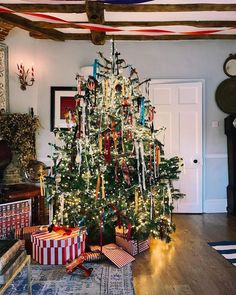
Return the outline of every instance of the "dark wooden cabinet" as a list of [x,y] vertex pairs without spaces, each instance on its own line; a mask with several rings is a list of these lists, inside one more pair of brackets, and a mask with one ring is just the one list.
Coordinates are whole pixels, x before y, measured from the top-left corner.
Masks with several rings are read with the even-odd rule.
[[4,195],[5,201],[12,202],[20,200],[31,199],[31,204],[32,208],[31,215],[32,213],[31,224],[34,225],[41,225],[48,224],[48,211],[45,206],[45,200],[43,196],[41,196],[40,191],[40,187],[32,184],[25,183],[21,183],[21,184],[10,185],[5,188]]
[[236,129],[233,124],[233,122],[236,117],[236,115],[229,115],[229,116],[225,118],[225,133],[227,137],[228,162],[228,178],[229,180],[227,188],[227,212],[231,214],[236,214]]

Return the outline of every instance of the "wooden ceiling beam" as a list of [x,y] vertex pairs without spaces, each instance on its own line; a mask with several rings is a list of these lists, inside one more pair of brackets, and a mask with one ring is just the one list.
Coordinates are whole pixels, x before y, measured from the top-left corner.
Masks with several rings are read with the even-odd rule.
[[106,36],[110,38],[108,39],[114,38],[114,40],[119,40],[138,41],[159,40],[207,40],[236,40],[236,35],[232,35],[226,34],[225,35],[221,34],[205,34],[203,35],[163,35],[155,36],[135,35],[124,35]]
[[1,5],[3,6],[19,13],[33,12],[37,12],[44,13],[42,12],[49,13],[85,13],[86,9],[85,4],[72,4],[74,5],[63,4],[57,5],[59,4],[5,4]]
[[130,4],[107,4],[105,5],[105,9],[106,11],[115,12],[186,12],[207,11],[236,11],[236,4],[208,4],[203,3],[199,4],[138,4],[134,5]]
[[[65,34],[66,41],[67,40],[91,40],[91,35],[89,34],[80,34],[69,33]],[[34,33],[33,34],[31,31],[30,36],[38,39],[47,39],[46,37],[40,34]]]
[[[112,12],[183,12],[206,11],[236,11],[236,4],[220,4],[203,3],[199,4],[134,4],[104,4],[104,10]],[[2,6],[21,13],[28,12],[37,12],[60,13],[81,13],[86,12],[86,4],[32,4],[2,4]],[[91,2],[97,2],[95,1],[88,1]],[[102,2],[99,3],[102,4]]]
[[33,33],[40,33],[46,37],[46,38],[51,39],[57,41],[64,41],[64,35],[63,33],[56,30],[50,29],[40,28],[42,27],[37,26],[37,24],[29,20],[13,14],[4,13],[0,13],[0,22],[1,20],[8,23],[12,25],[20,28]]
[[[69,34],[65,34],[66,40],[91,40],[91,35],[89,34],[81,34],[67,33]],[[106,38],[105,39],[106,41]]]
[[[203,35],[161,35],[157,36],[133,35],[106,35],[106,40],[110,40],[110,39],[114,38],[114,40],[138,41],[159,40],[211,40],[236,40],[236,35],[232,35],[226,34],[225,35],[221,34],[205,34]],[[89,40],[91,39],[90,34],[75,34],[67,33],[69,34],[65,34],[65,39],[68,40]]]
[[[88,19],[89,22],[93,24],[104,24],[104,5],[102,2],[98,2],[94,1],[86,0],[86,11]],[[91,30],[91,40],[94,45],[104,45],[105,43],[105,36],[106,36],[105,32],[102,32]]]
[[123,27],[130,26],[140,26],[144,27],[161,26],[184,26],[203,27],[229,27],[234,26],[236,25],[236,21],[186,21],[182,20],[184,21],[140,21],[136,22],[132,21],[114,22],[105,22],[105,24],[109,26],[120,27],[125,26]]
[[[76,26],[76,22],[72,23],[53,23],[41,21],[37,22],[37,25],[43,28],[52,28],[50,29],[59,28],[78,28],[80,27]],[[88,22],[79,22],[81,23],[85,23],[85,24]]]
[[3,41],[4,41],[6,36],[8,35],[10,31],[14,26],[9,24],[5,22],[0,21],[0,40]]

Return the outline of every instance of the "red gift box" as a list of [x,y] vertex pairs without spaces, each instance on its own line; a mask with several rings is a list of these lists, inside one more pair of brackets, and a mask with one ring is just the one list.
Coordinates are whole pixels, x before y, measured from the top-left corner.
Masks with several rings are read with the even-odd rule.
[[68,260],[73,260],[78,257],[82,253],[84,253],[85,249],[85,230],[76,229],[69,235],[64,236],[55,232],[47,232],[33,233],[31,236],[33,254],[32,256],[33,260],[34,260],[41,264],[48,265],[65,265]]
[[122,227],[121,228],[117,227],[116,228],[116,244],[121,247],[126,251],[133,256],[134,256],[150,248],[149,240],[136,240],[132,239],[128,240],[127,237],[127,230]]
[[28,226],[30,225],[31,215],[31,201],[30,199],[28,200],[24,200],[15,202],[0,204],[0,239],[3,239],[9,237],[16,228]]

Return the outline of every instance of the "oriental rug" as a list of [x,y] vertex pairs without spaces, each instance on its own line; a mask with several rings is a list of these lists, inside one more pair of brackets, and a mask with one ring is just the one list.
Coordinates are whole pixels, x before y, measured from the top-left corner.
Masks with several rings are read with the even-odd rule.
[[235,266],[236,266],[236,241],[220,241],[218,242],[209,242],[208,244],[213,248],[226,259],[232,264]]
[[[131,264],[129,264],[119,269],[115,266],[107,262],[102,262],[100,263],[85,263],[86,268],[93,267],[93,271],[90,277],[86,278],[81,270],[77,270],[70,275],[65,272],[65,266],[32,265],[32,294],[35,295],[80,295],[134,295],[132,271]],[[5,295],[27,295],[27,272],[25,268],[14,280],[5,293]]]

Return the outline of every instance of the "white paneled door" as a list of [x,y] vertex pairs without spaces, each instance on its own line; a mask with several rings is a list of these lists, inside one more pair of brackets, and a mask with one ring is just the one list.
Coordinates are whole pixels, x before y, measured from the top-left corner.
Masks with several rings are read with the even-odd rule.
[[155,129],[166,127],[165,133],[161,132],[159,136],[159,140],[164,143],[165,156],[168,158],[174,156],[179,156],[184,158],[184,167],[180,176],[180,180],[175,183],[175,187],[180,189],[181,192],[186,194],[185,198],[179,200],[174,203],[175,208],[174,212],[179,213],[202,213],[202,82],[172,82],[164,83],[158,80],[152,80],[150,84],[150,99],[155,107],[156,111],[155,120]]

